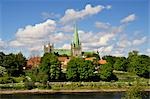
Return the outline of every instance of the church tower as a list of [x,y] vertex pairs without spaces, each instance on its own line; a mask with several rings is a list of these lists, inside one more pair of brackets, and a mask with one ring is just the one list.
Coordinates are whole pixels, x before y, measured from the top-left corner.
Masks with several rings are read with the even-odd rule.
[[81,57],[82,50],[81,49],[81,44],[79,40],[78,31],[77,27],[76,26],[75,24],[74,31],[74,35],[73,42],[71,44],[71,52],[72,56],[77,57]]

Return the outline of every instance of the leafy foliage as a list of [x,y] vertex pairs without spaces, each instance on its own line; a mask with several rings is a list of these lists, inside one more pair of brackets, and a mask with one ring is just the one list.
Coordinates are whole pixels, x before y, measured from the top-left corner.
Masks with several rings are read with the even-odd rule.
[[91,61],[85,61],[84,59],[78,58],[74,58],[72,59],[71,59],[69,63],[68,63],[66,75],[68,80],[73,81],[90,81],[93,76],[94,78],[94,73],[95,69],[94,66]]
[[118,79],[116,77],[113,73],[112,63],[111,65],[108,61],[108,63],[101,65],[100,68],[99,72],[101,80],[107,81],[116,80]]
[[1,77],[0,80],[0,84],[12,83],[15,82],[13,78],[12,77],[4,76],[5,77]]
[[127,61],[125,57],[118,57],[116,60],[115,64],[114,62],[114,69],[117,70],[122,71],[126,71],[127,69]]
[[116,57],[115,56],[107,55],[105,56],[103,56],[102,59],[103,59],[110,63],[111,65],[112,63],[112,67],[113,66],[116,60]]
[[5,67],[0,66],[0,77],[2,77],[7,74],[7,71]]
[[38,72],[39,74],[39,69],[37,68],[33,68],[30,70],[26,70],[25,75],[30,77],[31,78],[33,82],[39,81],[39,77]]
[[136,84],[127,90],[124,96],[124,97],[121,98],[123,99],[142,99],[143,94],[143,90],[140,86],[138,82],[140,81],[137,81],[137,84]]
[[78,67],[80,67],[80,64],[83,63],[83,59],[79,58],[74,58],[70,60],[67,66],[66,76],[68,80],[73,81],[79,81],[79,78]]
[[0,65],[1,67],[4,60],[5,54],[2,52],[0,52]]
[[150,69],[150,57],[145,55],[138,55],[138,52],[136,51],[132,51],[134,52],[129,52],[128,61],[128,70],[129,72],[133,72],[138,75],[142,77],[148,78],[149,77]]
[[42,82],[43,80],[43,82],[48,81],[53,81],[61,79],[60,78],[61,71],[60,62],[58,60],[57,56],[54,54],[50,53],[46,53],[42,58],[39,70],[39,76],[44,75],[45,75],[43,78]]
[[9,75],[12,76],[18,76],[24,73],[23,71],[23,67],[24,67],[26,63],[26,58],[21,54],[23,53],[13,54],[11,52],[11,54],[3,56],[3,60],[1,66],[5,67],[7,70]]

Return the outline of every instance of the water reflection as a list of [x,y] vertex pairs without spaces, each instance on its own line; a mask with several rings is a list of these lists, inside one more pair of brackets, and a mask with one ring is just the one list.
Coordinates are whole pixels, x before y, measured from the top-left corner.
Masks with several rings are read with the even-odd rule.
[[[0,95],[0,99],[121,99],[121,96],[123,96],[123,93],[115,92],[113,93],[76,93],[68,94],[64,93],[50,94],[22,94],[6,95]],[[149,99],[147,95],[147,98],[142,98],[145,99]]]

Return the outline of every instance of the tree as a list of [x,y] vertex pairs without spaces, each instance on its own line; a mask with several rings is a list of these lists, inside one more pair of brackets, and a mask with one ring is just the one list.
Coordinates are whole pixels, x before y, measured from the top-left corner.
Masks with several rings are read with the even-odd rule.
[[104,56],[101,58],[105,60],[111,64],[113,65],[111,66],[113,66],[116,60],[116,57],[115,56],[107,55],[109,56]]
[[37,68],[33,68],[29,70],[26,70],[25,74],[27,75],[25,76],[29,76],[32,80],[34,82],[39,81],[39,77],[41,80],[41,76],[40,78],[38,74],[39,73],[39,69]]
[[0,65],[1,67],[4,60],[5,54],[2,52],[0,52]]
[[78,70],[78,66],[79,68],[80,64],[82,64],[84,60],[80,58],[74,58],[70,60],[67,65],[66,78],[70,81],[79,81],[80,80]]
[[80,76],[79,75],[80,81],[90,81],[94,76],[95,67],[94,66],[92,62],[90,61],[83,61],[83,62],[78,68],[78,72]]
[[14,75],[19,74],[24,74],[23,67],[25,67],[27,61],[26,60],[26,59],[20,51],[19,53],[15,55],[15,59],[17,70],[16,69],[16,74]]
[[43,77],[46,79],[43,79],[43,82],[48,81],[53,81],[61,79],[60,78],[61,71],[60,62],[59,63],[58,58],[55,54],[51,53],[45,53],[41,60],[40,68],[39,69],[40,73],[38,74],[43,74],[48,76]]
[[78,58],[74,58],[70,60],[67,67],[66,76],[69,81],[91,81],[92,77],[94,77],[94,75],[95,67],[94,67],[92,62],[90,61],[85,61],[84,59]]
[[4,59],[2,65],[4,67],[7,69],[9,75],[12,76],[21,76],[19,75],[24,74],[23,70],[23,66],[24,67],[26,63],[26,59],[22,54],[22,53],[15,54],[11,53],[9,54],[4,56]]
[[128,70],[129,72],[133,72],[139,76],[147,78],[149,77],[150,69],[150,57],[145,55],[138,55],[138,52],[136,51],[132,51],[134,52],[129,52],[128,61]]
[[128,71],[130,72],[134,72],[135,74],[136,70],[135,70],[138,66],[138,51],[133,51],[128,53],[128,59],[127,57],[128,65],[127,63],[128,67]]
[[119,57],[115,60],[117,61],[115,62],[113,67],[114,67],[115,70],[124,71],[128,70],[127,69],[127,61],[125,57]]
[[112,64],[108,62],[107,63],[100,66],[99,74],[101,79],[102,80],[106,81],[117,80],[116,76],[113,74],[113,71]]
[[137,60],[138,65],[135,70],[135,71],[137,75],[142,77],[149,78],[150,70],[150,57],[145,55],[141,55],[139,56],[138,57],[138,62]]
[[137,81],[137,83],[126,91],[125,94],[121,99],[142,99],[142,97],[144,94],[144,90],[143,89],[138,82],[140,81]]
[[0,66],[0,77],[2,77],[7,74],[7,71],[5,67]]

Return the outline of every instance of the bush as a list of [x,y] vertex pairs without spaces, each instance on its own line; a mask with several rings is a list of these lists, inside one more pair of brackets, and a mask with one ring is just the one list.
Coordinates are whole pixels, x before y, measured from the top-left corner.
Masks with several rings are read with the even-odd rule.
[[0,77],[2,77],[7,74],[7,71],[5,67],[0,66]]
[[11,77],[5,76],[7,77],[0,77],[0,84],[13,83],[16,81]]
[[142,99],[142,89],[138,86],[135,86],[131,87],[128,91],[127,89],[127,93],[126,91],[124,98],[123,96],[122,99]]
[[35,83],[33,82],[26,82],[24,83],[25,89],[26,89],[30,90],[34,88],[35,88]]
[[118,80],[118,77],[117,79],[116,75],[113,74],[113,70],[112,65],[113,64],[107,63],[103,65],[102,64],[99,71],[100,79],[104,81]]
[[13,77],[15,83],[19,83],[23,82],[25,78],[23,77]]

